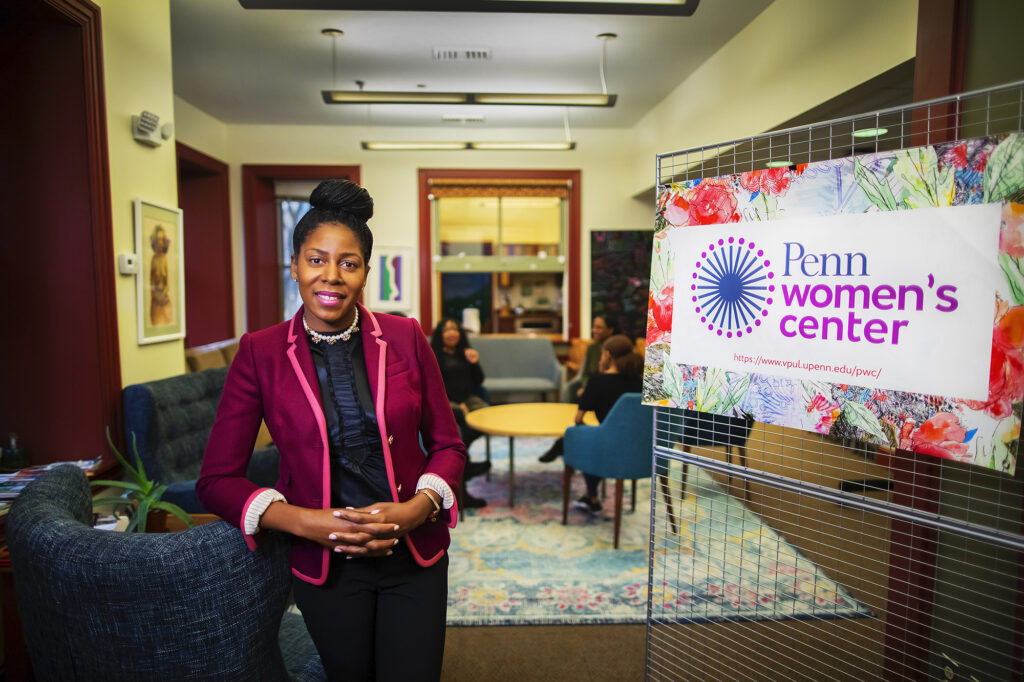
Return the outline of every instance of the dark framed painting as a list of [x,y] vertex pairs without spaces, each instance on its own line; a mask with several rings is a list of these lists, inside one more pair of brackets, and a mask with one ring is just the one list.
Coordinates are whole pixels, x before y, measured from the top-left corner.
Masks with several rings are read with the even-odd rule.
[[591,317],[601,314],[609,314],[620,331],[632,339],[645,336],[648,300],[651,256],[654,230],[609,230],[591,232]]

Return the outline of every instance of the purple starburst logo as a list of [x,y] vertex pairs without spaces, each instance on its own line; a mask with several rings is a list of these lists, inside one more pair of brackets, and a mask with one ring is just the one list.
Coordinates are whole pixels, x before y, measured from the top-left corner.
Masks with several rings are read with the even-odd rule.
[[768,308],[772,303],[774,273],[769,269],[770,263],[762,249],[742,238],[728,237],[709,244],[700,254],[700,260],[696,261],[691,288],[694,311],[710,332],[728,338],[739,338],[754,331],[768,314]]

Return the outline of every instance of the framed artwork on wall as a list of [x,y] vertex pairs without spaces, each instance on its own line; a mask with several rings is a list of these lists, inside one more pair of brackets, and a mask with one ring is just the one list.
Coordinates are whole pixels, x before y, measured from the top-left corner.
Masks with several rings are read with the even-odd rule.
[[372,311],[411,313],[413,302],[412,264],[414,256],[412,249],[404,247],[375,246],[370,262],[370,268],[367,279],[366,292],[367,305]]
[[591,232],[591,317],[601,314],[609,316],[619,331],[633,339],[646,336],[646,320],[648,303],[649,275],[654,236],[653,229],[634,230],[604,230]]
[[136,276],[137,286],[138,341],[140,345],[180,339],[185,336],[183,232],[181,209],[166,207],[139,199],[134,200],[135,245],[138,261]]

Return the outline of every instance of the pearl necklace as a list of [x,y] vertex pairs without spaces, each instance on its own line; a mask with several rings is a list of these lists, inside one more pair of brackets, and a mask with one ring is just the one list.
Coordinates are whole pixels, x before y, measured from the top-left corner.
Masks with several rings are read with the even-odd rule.
[[339,340],[348,341],[353,333],[358,331],[359,310],[356,306],[354,320],[349,327],[344,331],[329,335],[320,333],[310,328],[304,316],[303,317],[303,324],[306,332],[315,342],[324,342],[328,344],[334,344]]

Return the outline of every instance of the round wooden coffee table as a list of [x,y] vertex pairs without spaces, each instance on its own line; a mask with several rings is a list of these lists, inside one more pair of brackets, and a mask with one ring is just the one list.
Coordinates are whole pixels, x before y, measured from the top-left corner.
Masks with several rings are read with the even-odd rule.
[[[466,416],[466,421],[469,426],[485,434],[487,450],[487,460],[490,461],[490,435],[507,436],[509,440],[509,505],[514,507],[514,437],[561,437],[567,428],[573,425],[578,406],[572,403],[512,403],[492,406],[470,412]],[[584,418],[584,424],[597,425],[596,415],[589,411]]]

